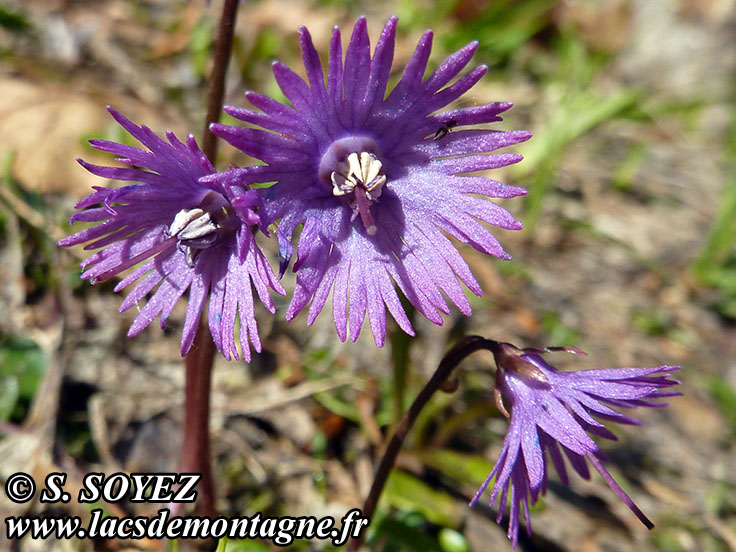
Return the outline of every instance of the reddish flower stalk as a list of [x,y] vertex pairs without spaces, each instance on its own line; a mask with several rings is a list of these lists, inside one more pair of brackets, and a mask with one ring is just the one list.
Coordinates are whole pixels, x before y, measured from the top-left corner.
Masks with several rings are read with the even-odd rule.
[[[478,336],[468,336],[456,344],[442,359],[439,366],[429,381],[421,391],[399,423],[394,434],[391,439],[376,471],[371,488],[362,508],[362,514],[365,518],[372,519],[379,499],[386,482],[394,466],[396,459],[406,437],[421,411],[436,391],[440,390],[462,360],[474,352],[481,349],[488,349],[488,340]],[[360,536],[348,542],[345,552],[353,552],[359,549],[365,535],[364,531]]]
[[199,516],[216,517],[215,500],[211,461],[209,423],[212,366],[216,350],[212,336],[206,324],[202,323],[199,328],[193,346],[185,360],[186,370],[184,435],[178,469],[180,473],[200,473],[202,477],[197,487],[198,499],[195,507]]
[[[199,328],[192,348],[186,356],[185,413],[185,428],[179,467],[179,471],[202,473],[202,478],[198,487],[199,500],[196,506],[197,513],[204,516],[212,517],[216,515],[210,444],[209,423],[211,384],[211,376],[216,348],[210,331],[205,321],[200,321]],[[232,50],[232,42],[239,0],[225,0],[215,45],[214,62],[209,88],[208,109],[202,139],[202,150],[214,165],[216,156],[217,144],[216,136],[210,131],[210,124],[219,121],[223,104],[226,74]]]

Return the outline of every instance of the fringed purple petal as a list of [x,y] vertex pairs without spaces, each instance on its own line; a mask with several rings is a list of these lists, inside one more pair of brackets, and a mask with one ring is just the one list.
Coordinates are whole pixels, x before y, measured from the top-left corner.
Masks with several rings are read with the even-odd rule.
[[290,136],[304,143],[309,143],[313,142],[313,137],[305,129],[298,118],[290,117],[275,117],[265,113],[261,113],[244,108],[240,108],[231,106],[225,106],[224,111],[233,117],[242,121],[250,123],[271,131]]
[[[510,258],[485,223],[512,230],[522,227],[508,211],[477,195],[505,198],[522,195],[525,190],[503,185],[483,177],[458,177],[454,175],[505,166],[522,158],[515,154],[488,153],[530,138],[527,132],[500,132],[487,129],[453,130],[456,126],[492,123],[512,104],[501,103],[437,112],[466,92],[488,71],[484,65],[463,73],[478,46],[473,42],[446,59],[425,79],[433,35],[425,32],[394,90],[387,89],[393,59],[397,22],[394,16],[385,24],[372,55],[365,17],[357,20],[343,57],[340,30],[333,29],[329,47],[326,82],[321,60],[308,31],[303,27],[299,33],[307,82],[283,64],[273,64],[276,81],[294,108],[250,92],[245,97],[261,112],[227,107],[228,113],[263,130],[212,125],[213,132],[266,164],[202,178],[200,183],[229,189],[261,183],[269,184],[257,213],[261,229],[278,223],[280,275],[292,264],[295,236],[299,236],[293,269],[297,276],[295,290],[285,314],[289,321],[309,305],[307,321],[312,324],[332,293],[333,315],[339,339],[357,339],[367,316],[377,346],[385,342],[387,308],[403,331],[414,333],[395,288],[429,320],[439,325],[450,310],[447,298],[465,315],[472,311],[462,283],[479,296],[481,288],[448,235],[485,253],[504,259]],[[367,183],[351,184],[343,166],[352,153],[360,163],[375,163],[375,189],[363,196],[358,190],[367,190]],[[366,165],[361,173],[365,179],[369,173]]]
[[399,82],[386,100],[386,107],[397,109],[401,104],[405,104],[404,100],[409,96],[416,93],[420,90],[429,59],[433,40],[433,35],[432,31],[427,31],[421,37],[413,54],[405,69]]
[[324,74],[319,56],[314,46],[310,35],[306,27],[301,27],[299,31],[299,36],[303,55],[303,59],[313,99],[312,106],[316,108],[324,107],[326,103],[327,93],[325,86]]
[[342,104],[342,95],[343,69],[342,56],[341,35],[339,29],[335,26],[331,35],[328,64],[328,93],[333,105],[336,109]]
[[[505,494],[510,486],[509,538],[516,547],[520,507],[524,508],[528,532],[530,532],[529,508],[546,489],[547,461],[546,452],[564,484],[570,484],[561,448],[573,469],[585,480],[591,476],[586,459],[593,465],[611,488],[646,527],[651,529],[653,525],[603,467],[606,457],[587,433],[615,441],[617,437],[596,418],[626,423],[632,420],[600,402],[629,407],[661,405],[652,401],[672,392],[659,391],[677,383],[668,375],[650,375],[676,371],[680,367],[660,367],[641,369],[600,370],[581,372],[560,372],[540,357],[545,350],[533,349],[519,350],[509,344],[496,344],[500,351],[517,351],[519,360],[534,364],[547,379],[542,382],[523,375],[516,361],[508,362],[513,355],[504,356],[492,348],[499,372],[497,382],[505,404],[511,405],[511,419],[501,455],[489,476],[471,501],[471,507],[487,487],[492,478],[496,477],[490,500],[492,505],[500,491],[504,493],[498,516],[500,522],[505,502]],[[609,394],[615,398],[596,397],[592,390],[600,395]]]
[[452,84],[438,92],[427,102],[426,109],[428,113],[444,107],[459,98],[473,87],[488,71],[488,66],[482,65],[475,68]]
[[[83,278],[96,283],[132,269],[115,287],[116,291],[135,285],[119,307],[122,312],[143,303],[128,332],[128,336],[135,336],[159,316],[164,327],[177,302],[189,291],[189,299],[182,337],[182,355],[189,351],[198,326],[204,304],[209,296],[209,326],[216,345],[227,358],[239,358],[237,344],[233,338],[236,316],[240,316],[242,355],[250,359],[248,339],[258,351],[260,347],[253,311],[252,283],[267,308],[273,312],[274,308],[268,289],[284,292],[255,243],[250,227],[263,227],[257,211],[261,206],[259,192],[233,188],[235,178],[238,186],[249,186],[253,173],[272,175],[271,168],[249,168],[208,180],[215,170],[190,134],[184,142],[168,131],[163,140],[146,127],[136,125],[113,109],[108,108],[115,120],[147,149],[101,140],[90,141],[95,148],[117,155],[119,160],[133,167],[110,167],[79,161],[84,168],[104,178],[138,182],[132,185],[112,189],[95,187],[95,191],[77,204],[79,211],[70,220],[98,223],[59,242],[64,246],[86,243],[85,249],[99,249],[82,262]],[[298,142],[261,130],[245,129],[235,137],[251,147],[289,148]],[[279,129],[285,127],[279,120],[289,108],[275,108],[270,102],[259,97],[254,102],[273,112],[254,120],[264,123],[271,119]],[[306,126],[294,117],[288,127],[295,136]],[[199,226],[186,228],[195,220]],[[243,113],[246,118],[259,114]]]
[[341,262],[335,281],[333,295],[333,316],[336,328],[337,334],[341,341],[345,341],[347,337],[347,324],[348,320],[347,315],[347,293],[349,282],[350,262]]
[[501,121],[503,119],[497,115],[513,107],[513,102],[495,102],[478,106],[467,107],[455,110],[451,110],[436,114],[431,118],[440,123],[447,123],[451,121],[456,121],[459,126],[470,125],[474,125]]
[[360,103],[365,96],[370,73],[367,69],[370,65],[370,43],[367,31],[367,23],[365,18],[361,17],[355,23],[350,42],[346,51],[343,78],[344,82],[343,86],[345,102],[349,124],[352,126],[359,115]]
[[447,84],[462,71],[472,58],[478,46],[478,41],[473,41],[447,58],[431,75],[424,84],[425,94],[434,94]]
[[440,140],[425,141],[418,145],[417,150],[434,158],[473,154],[490,152],[526,141],[531,137],[531,133],[524,131],[516,131],[508,132],[488,130],[467,130],[454,132]]
[[433,163],[433,167],[448,175],[454,175],[491,169],[499,168],[520,162],[524,158],[520,155],[508,153],[504,154],[476,155],[437,160]]
[[594,454],[589,454],[587,457],[590,462],[601,475],[608,485],[631,510],[636,516],[648,529],[652,529],[654,525],[635,504],[632,499],[628,496],[599,461]]
[[375,106],[383,101],[387,86],[393,58],[397,18],[393,15],[387,22],[378,41],[370,66],[370,74],[368,79],[367,90],[360,106],[360,113],[357,122],[362,125]]
[[288,100],[300,111],[306,111],[310,109],[311,105],[311,93],[305,81],[287,66],[279,62],[274,62],[272,69],[277,82],[282,91]]

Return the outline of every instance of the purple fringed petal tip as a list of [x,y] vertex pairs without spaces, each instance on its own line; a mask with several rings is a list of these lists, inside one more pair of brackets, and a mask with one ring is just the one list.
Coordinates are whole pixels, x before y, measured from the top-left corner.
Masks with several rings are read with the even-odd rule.
[[[249,196],[236,206],[231,202],[237,195],[216,183],[201,184],[200,179],[213,176],[214,169],[191,135],[182,143],[171,131],[162,139],[145,126],[138,126],[108,105],[108,111],[120,125],[146,148],[138,148],[114,142],[95,140],[92,145],[127,162],[128,167],[97,166],[77,159],[85,169],[101,177],[127,181],[133,184],[118,188],[94,187],[95,191],[77,204],[77,211],[70,220],[95,223],[90,227],[60,241],[61,246],[85,244],[85,249],[97,249],[82,264],[82,277],[94,284],[118,276],[123,276],[114,291],[133,286],[119,308],[122,312],[134,306],[140,307],[127,334],[134,337],[159,316],[163,327],[178,300],[189,290],[188,304],[182,334],[182,355],[186,354],[191,346],[205,303],[209,301],[209,327],[216,345],[226,358],[250,358],[250,345],[260,351],[252,294],[252,287],[269,310],[274,308],[268,289],[284,292],[252,236],[251,226],[260,220],[252,208],[259,199]],[[237,339],[233,332],[239,319],[240,330]]]
[[511,344],[488,341],[497,366],[496,386],[494,393],[499,410],[510,418],[509,429],[496,465],[470,502],[472,507],[493,480],[490,505],[500,496],[498,522],[502,519],[510,490],[509,525],[508,535],[515,548],[518,542],[519,517],[523,506],[528,533],[530,529],[529,507],[546,492],[547,464],[551,460],[563,483],[568,484],[567,470],[563,458],[563,452],[573,469],[583,478],[589,479],[588,462],[598,471],[609,486],[647,528],[651,529],[654,525],[615,481],[603,465],[605,457],[588,433],[610,439],[616,438],[598,419],[630,423],[638,422],[620,413],[616,408],[654,407],[662,404],[647,401],[680,394],[660,391],[680,383],[670,378],[670,373],[679,370],[680,366],[591,370],[572,372],[561,372],[541,358],[541,354],[559,351],[582,354],[579,349],[567,347],[552,347],[544,349],[519,349]]
[[[521,155],[490,153],[526,140],[530,135],[480,127],[500,121],[498,114],[512,106],[508,102],[446,110],[484,75],[485,65],[464,72],[479,44],[470,43],[443,62],[426,77],[433,35],[429,30],[422,37],[394,89],[387,89],[392,70],[397,17],[390,17],[371,52],[366,17],[357,18],[350,39],[343,46],[337,27],[332,33],[327,58],[320,61],[306,27],[298,30],[307,77],[306,81],[286,66],[274,61],[274,76],[290,106],[258,94],[246,93],[247,100],[260,111],[232,108],[231,113],[251,126],[213,125],[213,132],[241,150],[266,164],[250,175],[248,183],[276,183],[264,190],[263,225],[277,224],[282,275],[290,264],[295,240],[297,244],[296,289],[286,313],[291,318],[307,307],[312,322],[332,296],[332,311],[338,337],[357,339],[366,320],[379,347],[385,341],[387,310],[402,329],[413,332],[398,292],[432,322],[441,324],[451,301],[462,313],[471,313],[463,285],[479,295],[481,288],[452,240],[470,245],[484,254],[511,259],[486,225],[512,230],[523,227],[507,210],[488,199],[514,196],[502,184],[475,173],[521,161]],[[298,232],[310,217],[316,221],[313,233]]]

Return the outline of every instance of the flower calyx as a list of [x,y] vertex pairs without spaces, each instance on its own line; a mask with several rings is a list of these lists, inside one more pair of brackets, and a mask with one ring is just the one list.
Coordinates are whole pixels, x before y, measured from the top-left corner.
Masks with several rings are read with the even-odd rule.
[[530,349],[520,349],[510,343],[498,342],[492,341],[489,348],[494,356],[494,359],[497,367],[494,391],[494,398],[499,411],[509,419],[510,415],[504,404],[501,390],[503,385],[503,381],[507,373],[511,373],[520,375],[543,384],[547,384],[549,380],[544,371],[524,357],[528,354],[533,354],[538,350]]

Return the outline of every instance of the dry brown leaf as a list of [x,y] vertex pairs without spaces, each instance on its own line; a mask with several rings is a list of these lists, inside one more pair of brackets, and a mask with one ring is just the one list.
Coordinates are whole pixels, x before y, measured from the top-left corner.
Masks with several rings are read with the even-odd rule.
[[3,99],[0,109],[0,134],[3,138],[0,148],[0,156],[14,153],[12,173],[28,190],[49,193],[67,193],[80,198],[88,194],[93,185],[104,185],[105,181],[89,173],[80,167],[75,159],[81,156],[94,162],[109,163],[111,159],[110,155],[95,154],[85,143],[85,139],[94,135],[101,135],[115,124],[105,109],[105,103],[115,103],[118,109],[137,122],[142,121],[152,128],[159,131],[167,126],[153,110],[137,104],[129,99],[109,97],[103,99],[56,84],[43,86],[30,81],[17,78],[0,78],[0,95]]

